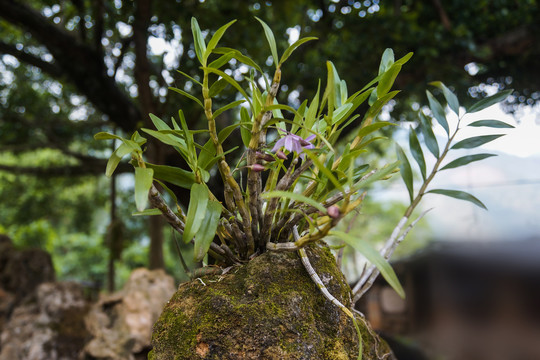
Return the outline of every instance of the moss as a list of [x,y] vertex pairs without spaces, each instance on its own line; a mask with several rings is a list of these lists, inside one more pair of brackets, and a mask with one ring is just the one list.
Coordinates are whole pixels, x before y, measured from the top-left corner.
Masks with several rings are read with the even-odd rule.
[[[209,359],[340,359],[357,358],[357,336],[351,321],[335,306],[324,298],[303,267],[296,253],[265,253],[244,266],[235,268],[224,276],[212,275],[182,285],[168,303],[154,328],[152,343],[154,348],[148,358],[154,360]],[[332,254],[326,246],[320,244],[310,246],[307,252],[314,267],[332,294],[346,305],[350,306],[350,289],[336,265]],[[365,328],[363,335],[367,355],[373,352],[368,347],[380,345]],[[364,359],[375,359],[366,355]]]

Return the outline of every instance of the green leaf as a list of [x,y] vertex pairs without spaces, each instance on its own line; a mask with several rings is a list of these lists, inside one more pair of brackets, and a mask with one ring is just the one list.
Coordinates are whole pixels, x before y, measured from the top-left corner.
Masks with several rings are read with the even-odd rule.
[[189,243],[193,238],[200,228],[206,213],[209,195],[206,185],[196,183],[191,187],[190,198],[186,221],[183,236],[184,243]]
[[386,71],[382,75],[377,86],[377,97],[381,97],[387,94],[392,87],[397,76],[401,70],[402,66],[398,64],[394,64]]
[[466,165],[472,162],[479,161],[489,157],[498,156],[494,154],[490,154],[484,153],[486,154],[479,154],[464,156],[457,159],[447,164],[447,165],[440,169],[441,170],[449,169],[458,167]]
[[384,167],[365,179],[359,181],[353,185],[353,189],[358,190],[362,188],[366,188],[367,187],[374,182],[386,177],[395,172],[400,164],[398,160],[397,162],[390,164],[385,165]]
[[279,62],[279,66],[280,65],[286,61],[290,56],[294,50],[303,44],[309,41],[315,40],[319,39],[315,37],[307,37],[298,40],[288,47],[283,54]]
[[217,45],[219,41],[224,34],[227,29],[234,23],[238,20],[233,20],[219,28],[214,34],[210,40],[206,49],[204,53],[204,58],[207,59],[213,50]]
[[454,145],[453,145],[451,149],[469,149],[477,147],[492,141],[500,137],[504,136],[504,134],[497,134],[495,135],[486,135],[474,137],[462,140]]
[[426,177],[426,165],[422,149],[416,134],[415,130],[411,127],[409,133],[409,142],[411,153],[413,157],[417,163],[420,169],[422,177],[425,181]]
[[150,113],[149,116],[152,122],[158,131],[159,130],[171,130],[170,126],[154,114]]
[[414,195],[413,182],[413,175],[411,167],[409,161],[404,152],[402,148],[396,143],[396,149],[398,160],[400,163],[400,171],[403,179],[407,188],[411,203],[413,200]]
[[513,91],[513,89],[508,89],[510,90],[505,90],[493,95],[486,98],[482,99],[474,104],[468,109],[467,110],[468,113],[472,113],[480,111],[486,108],[502,101],[508,97]]
[[479,200],[477,198],[470,194],[465,192],[456,190],[451,190],[436,189],[426,192],[426,194],[429,193],[439,194],[443,195],[462,200],[468,201],[486,210],[487,210],[486,206]]
[[209,97],[214,97],[218,95],[230,84],[223,78],[218,79],[220,80],[215,81],[212,85],[209,90]]
[[94,139],[97,140],[107,140],[111,139],[124,140],[122,137],[112,134],[105,132],[99,132],[94,135]]
[[222,210],[222,206],[218,201],[209,200],[206,214],[203,222],[200,228],[195,235],[194,246],[194,261],[198,262],[202,260],[208,251],[213,240],[214,239],[219,222]]
[[195,178],[193,173],[189,171],[180,168],[164,165],[156,165],[149,163],[145,163],[147,167],[153,169],[154,173],[154,178],[164,181],[169,183],[183,188],[190,189],[195,182]]
[[192,77],[186,73],[179,70],[176,70],[177,72],[191,80],[192,82],[197,84],[202,87],[204,85],[201,82]]
[[[292,113],[296,116],[294,117],[301,117],[301,115],[295,109],[290,106],[283,104],[275,104],[267,106],[264,107],[264,111],[273,110],[271,111],[278,110],[284,110]],[[283,116],[279,116],[282,118],[283,118]]]
[[141,130],[150,135],[154,137],[164,143],[168,145],[174,146],[186,150],[186,142],[181,139],[171,134],[165,133],[162,132],[149,129],[142,128]]
[[403,65],[408,62],[413,55],[413,52],[410,52],[398,60],[393,64],[396,64]]
[[431,82],[430,84],[437,87],[442,90],[444,96],[451,110],[457,115],[459,115],[459,103],[458,99],[454,93],[449,89],[443,83],[439,81],[434,81],[436,82]]
[[276,197],[283,198],[291,199],[297,202],[305,203],[314,207],[323,213],[327,212],[326,208],[320,203],[311,198],[302,195],[298,193],[295,193],[283,191],[269,191],[271,192],[266,192],[260,195],[262,198],[267,199]]
[[[305,128],[311,130],[313,126],[315,123],[317,112],[319,104],[320,82],[319,80],[318,88],[316,93],[312,101],[307,110],[305,118],[305,123],[304,121]],[[302,133],[302,137],[306,138],[307,132],[306,134],[304,130]]]
[[446,115],[443,107],[442,106],[434,96],[427,90],[426,89],[427,98],[428,96],[429,106],[433,115],[438,122],[444,129],[447,133],[448,135],[449,133],[449,127],[448,123],[446,119]]
[[224,112],[228,110],[236,107],[240,105],[246,101],[244,100],[237,100],[215,111],[213,115],[214,115],[214,118],[216,118]]
[[514,126],[498,120],[480,120],[469,124],[468,126],[477,127],[483,127],[502,128],[514,128]]
[[357,135],[360,139],[384,127],[389,126],[395,126],[396,124],[388,122],[383,121],[379,121],[363,127],[360,129]]
[[256,64],[253,60],[248,57],[244,55],[239,51],[235,49],[224,47],[220,48],[218,48],[214,49],[214,53],[222,54],[233,53],[235,59],[243,63],[256,69],[259,73],[264,74],[262,70],[259,65]]
[[421,124],[420,129],[423,135],[425,144],[430,152],[438,159],[440,155],[439,154],[439,147],[431,125],[429,121],[421,111],[419,114]]
[[338,237],[359,252],[378,269],[383,277],[402,298],[405,298],[405,293],[394,271],[390,265],[378,251],[374,248],[371,245],[366,239],[362,239],[340,231],[330,231],[328,235]]
[[316,168],[317,167],[320,171],[323,175],[324,175],[332,182],[335,187],[341,191],[343,191],[343,187],[336,177],[333,175],[331,170],[325,167],[323,163],[320,162],[317,155],[310,151],[306,149],[302,150],[312,161]]
[[168,89],[178,93],[192,100],[197,103],[200,107],[204,109],[204,107],[202,103],[199,99],[183,90],[177,88],[171,87]]
[[[243,126],[240,128],[242,141],[243,142],[245,147],[249,147],[249,143],[251,139],[251,133],[250,129],[247,128]],[[248,112],[246,108],[242,107],[240,112],[241,116],[241,122],[246,122],[251,123],[251,120],[249,116]]]
[[148,195],[150,188],[152,184],[153,176],[153,170],[148,168],[135,167],[135,198],[136,206],[138,211],[143,211],[146,207],[148,199]]
[[206,66],[206,58],[204,58],[204,54],[206,53],[206,47],[200,28],[196,18],[192,17],[191,22],[192,32],[193,34],[195,51],[200,63],[204,66]]
[[231,77],[222,71],[217,69],[211,68],[204,68],[206,69],[210,72],[219,75],[235,88],[237,91],[241,93],[249,104],[252,109],[253,109],[253,105],[249,99],[248,95],[240,85]]
[[234,52],[230,52],[221,56],[220,57],[209,64],[208,67],[218,69],[229,62],[234,56]]
[[111,155],[107,163],[105,175],[106,174],[107,177],[113,176],[112,175],[123,157],[128,154],[132,151],[132,148],[123,143],[111,154]]
[[383,53],[381,60],[378,74],[380,75],[387,71],[394,63],[394,53],[392,49],[391,48],[387,48]]
[[268,43],[270,47],[275,67],[277,68],[279,65],[278,61],[279,61],[276,44],[273,32],[270,28],[264,21],[257,17],[255,17],[261,24],[264,30]]
[[333,125],[344,119],[345,116],[353,106],[353,103],[345,103],[336,109],[333,113],[332,121],[332,125]]
[[132,212],[132,216],[152,216],[161,215],[162,213],[159,209],[155,208],[151,208],[153,209],[145,209],[145,210],[133,213]]
[[[373,103],[368,111],[365,116],[365,120],[363,121],[371,122],[378,114],[382,109],[383,106],[390,100],[397,95],[400,91],[392,91],[383,96],[379,98]],[[374,91],[370,94],[372,94],[376,93],[376,91]]]

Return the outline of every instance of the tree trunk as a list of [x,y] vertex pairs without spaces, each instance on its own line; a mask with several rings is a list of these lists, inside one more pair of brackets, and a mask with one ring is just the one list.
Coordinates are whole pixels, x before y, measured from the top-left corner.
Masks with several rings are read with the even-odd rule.
[[[224,275],[210,275],[182,285],[169,302],[154,327],[152,343],[153,349],[149,356],[149,360],[215,359],[358,359],[358,338],[352,321],[337,307],[326,299],[311,280],[296,253],[267,252],[243,266],[233,268]],[[314,267],[331,293],[346,306],[350,306],[350,289],[327,246],[320,244],[308,247],[307,252]],[[357,315],[362,334],[363,359],[392,359],[393,355],[385,342],[378,338],[364,321]]]

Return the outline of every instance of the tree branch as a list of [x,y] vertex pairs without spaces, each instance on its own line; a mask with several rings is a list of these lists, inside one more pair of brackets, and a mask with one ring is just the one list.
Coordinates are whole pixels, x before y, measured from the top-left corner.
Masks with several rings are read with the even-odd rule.
[[61,77],[62,73],[62,69],[54,63],[50,63],[43,60],[33,55],[22,50],[18,50],[14,45],[10,44],[0,41],[0,53],[8,54],[13,56],[22,62],[36,67],[40,69],[44,72],[56,78]]

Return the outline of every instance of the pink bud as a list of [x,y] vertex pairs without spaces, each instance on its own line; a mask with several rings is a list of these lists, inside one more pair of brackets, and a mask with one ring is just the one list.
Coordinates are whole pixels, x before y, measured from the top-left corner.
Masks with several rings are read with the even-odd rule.
[[331,205],[327,210],[328,216],[335,219],[339,217],[340,215],[340,210],[338,206],[334,205]]
[[260,159],[264,160],[268,162],[272,162],[275,161],[274,157],[268,154],[262,153],[257,151],[256,153],[256,157]]
[[311,143],[303,139],[301,139],[299,140],[300,144],[301,145],[305,147],[311,145]]
[[287,159],[287,156],[283,151],[279,150],[276,152],[276,156],[280,159],[285,160]]
[[265,167],[263,165],[259,164],[255,164],[251,165],[250,169],[256,172],[260,172],[265,170]]

